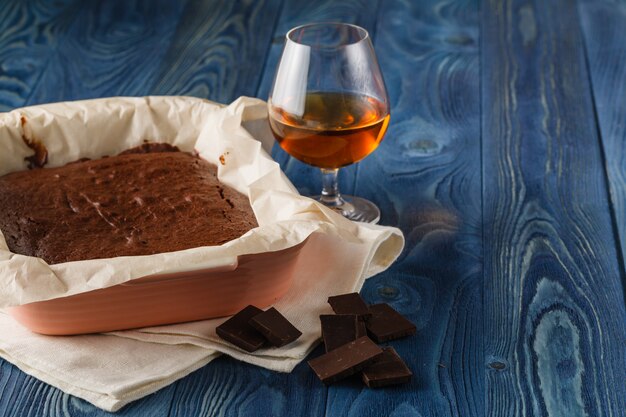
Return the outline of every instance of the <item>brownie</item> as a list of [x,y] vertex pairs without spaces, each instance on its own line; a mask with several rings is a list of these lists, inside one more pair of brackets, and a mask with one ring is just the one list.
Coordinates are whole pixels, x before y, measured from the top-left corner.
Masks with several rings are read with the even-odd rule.
[[138,256],[222,244],[239,237],[257,225],[248,198],[218,181],[216,166],[190,153],[182,152],[167,144],[151,144],[135,148],[118,155],[94,160],[80,160],[61,167],[36,169],[11,173],[0,177],[0,228],[11,251],[18,254],[39,257],[51,264],[73,261],[124,256]]

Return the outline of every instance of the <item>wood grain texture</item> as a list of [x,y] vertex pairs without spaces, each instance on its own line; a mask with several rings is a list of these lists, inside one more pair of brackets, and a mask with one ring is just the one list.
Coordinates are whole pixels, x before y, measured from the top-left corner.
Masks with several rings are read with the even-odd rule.
[[[588,0],[580,0],[579,5],[579,14],[582,25],[595,106],[603,147],[612,207],[619,240],[620,251],[622,256],[622,275],[624,279],[624,259],[626,259],[626,90],[626,1]],[[623,284],[626,291],[626,279]]]
[[213,0],[190,0],[178,26],[177,32],[161,66],[157,77],[158,81],[152,90],[154,94],[190,95],[225,103],[229,103],[241,95],[254,96],[261,76],[280,6],[280,0],[245,1]]
[[484,265],[485,352],[487,361],[486,396],[486,416],[623,416],[626,409],[625,366],[626,317],[602,163],[575,4],[566,0],[544,1],[490,0],[484,3],[482,19],[482,88]]
[[[326,389],[315,377],[305,361],[300,364],[289,374],[278,373],[242,363],[227,357],[220,357],[207,366],[177,383],[169,416],[189,417],[194,416],[268,416],[276,417],[307,416],[322,416],[326,399]],[[319,347],[314,355],[320,355],[323,351]]]
[[22,106],[27,102],[56,48],[62,35],[75,18],[79,7],[79,2],[75,0],[41,1],[22,1],[0,0],[0,111],[6,111]]
[[27,102],[29,104],[113,96],[140,96],[150,94],[163,58],[176,30],[185,2],[164,0],[155,1],[147,0],[111,0],[104,2],[83,2],[74,23],[69,28],[65,37],[51,56],[41,78]]
[[[257,97],[267,100],[282,51],[286,33],[292,28],[306,23],[325,22],[342,22],[355,24],[367,29],[375,39],[377,11],[381,2],[380,0],[345,0],[341,1],[323,0],[310,1],[300,0],[285,0],[273,36],[272,44],[268,54],[260,84],[256,92]],[[321,191],[321,173],[318,169],[305,164],[293,158],[276,145],[273,149],[272,155],[290,179],[299,179],[293,183],[303,195],[318,195]],[[354,186],[359,164],[355,164],[341,169],[339,177],[340,191],[347,194],[354,192]]]
[[419,1],[399,0],[385,2],[377,19],[375,47],[386,81],[392,106],[389,131],[378,150],[362,162],[358,175],[357,195],[374,196],[383,213],[382,223],[396,225],[403,230],[407,243],[399,262],[389,271],[366,281],[362,294],[369,303],[387,302],[415,323],[418,329],[416,336],[390,342],[414,373],[411,384],[381,390],[365,389],[356,381],[330,387],[326,416],[483,416],[482,297],[480,130],[479,50],[478,3],[474,1]]

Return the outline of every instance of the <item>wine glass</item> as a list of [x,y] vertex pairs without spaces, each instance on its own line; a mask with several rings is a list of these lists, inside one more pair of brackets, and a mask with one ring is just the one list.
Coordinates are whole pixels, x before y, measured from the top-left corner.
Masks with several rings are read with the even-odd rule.
[[380,219],[380,212],[377,206],[368,200],[358,197],[342,195],[338,187],[338,173],[340,168],[362,160],[377,148],[386,132],[390,116],[388,98],[383,79],[368,32],[364,29],[355,25],[340,23],[313,23],[294,28],[287,33],[285,44],[268,101],[270,127],[280,146],[293,157],[305,163],[321,168],[323,188],[321,195],[315,198],[352,220],[375,223]]

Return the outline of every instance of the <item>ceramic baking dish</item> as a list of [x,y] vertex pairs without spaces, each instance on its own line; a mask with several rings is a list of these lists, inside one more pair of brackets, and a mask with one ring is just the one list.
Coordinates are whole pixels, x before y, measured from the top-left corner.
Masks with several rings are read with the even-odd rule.
[[9,313],[23,325],[34,332],[50,335],[68,335],[111,331],[207,319],[230,315],[250,304],[263,308],[274,303],[287,292],[291,284],[297,259],[306,240],[298,245],[279,251],[250,254],[220,260],[196,270],[171,271],[136,279],[115,286],[66,297],[32,303],[10,308]]

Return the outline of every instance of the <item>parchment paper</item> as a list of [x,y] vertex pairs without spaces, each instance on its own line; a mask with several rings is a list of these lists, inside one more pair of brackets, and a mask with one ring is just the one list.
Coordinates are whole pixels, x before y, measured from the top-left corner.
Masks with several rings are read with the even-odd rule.
[[83,157],[94,158],[115,154],[147,141],[171,143],[186,151],[196,150],[203,158],[217,165],[219,180],[249,196],[259,226],[238,239],[221,246],[204,247],[154,255],[81,261],[50,265],[38,258],[11,253],[0,230],[0,308],[61,297],[115,285],[140,277],[173,269],[192,268],[207,262],[244,254],[279,250],[298,244],[315,232],[357,244],[371,240],[372,233],[378,235],[364,276],[368,277],[385,269],[397,258],[405,242],[399,229],[354,223],[316,202],[299,194],[262,147],[242,126],[243,121],[253,126],[266,117],[266,107],[264,101],[242,97],[227,107],[200,99],[185,97],[147,97],[142,98],[112,98],[42,105],[24,108],[0,115],[0,175],[28,168],[25,159],[33,153],[23,139],[36,140],[44,144],[48,151],[48,167],[59,166]]

